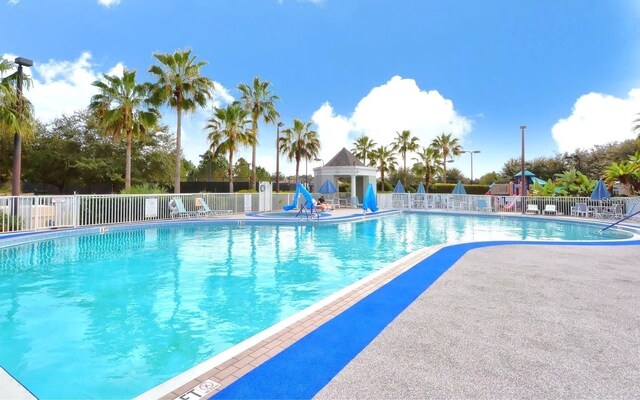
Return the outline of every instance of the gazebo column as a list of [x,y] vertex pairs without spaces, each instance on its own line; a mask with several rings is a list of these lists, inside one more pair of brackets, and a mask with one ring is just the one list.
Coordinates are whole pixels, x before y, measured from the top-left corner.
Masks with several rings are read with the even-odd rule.
[[351,200],[353,200],[356,196],[357,191],[356,190],[356,175],[351,175]]

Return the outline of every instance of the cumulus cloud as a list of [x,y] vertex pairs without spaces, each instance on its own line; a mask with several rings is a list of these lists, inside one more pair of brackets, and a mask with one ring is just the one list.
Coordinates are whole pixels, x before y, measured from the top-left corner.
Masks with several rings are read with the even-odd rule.
[[110,7],[113,5],[117,5],[122,1],[120,0],[98,0],[98,3],[106,7]]
[[13,5],[14,5],[18,4],[20,0],[8,0],[8,4]]
[[386,83],[373,89],[358,103],[350,116],[336,114],[330,103],[326,102],[313,114],[312,121],[317,125],[322,147],[321,158],[328,160],[343,147],[350,149],[354,140],[362,135],[366,135],[382,146],[391,143],[399,131],[409,130],[420,139],[420,145],[428,145],[433,138],[443,133],[451,133],[462,142],[471,129],[472,124],[470,119],[459,114],[455,109],[452,101],[444,97],[436,90],[422,90],[417,84],[415,80],[394,76]]
[[578,98],[574,105],[570,116],[559,120],[552,128],[552,134],[560,152],[572,152],[578,149],[587,149],[597,145],[606,144],[615,141],[622,141],[636,137],[631,128],[633,120],[637,119],[637,114],[640,110],[640,88],[630,90],[626,99],[600,93],[589,93]]

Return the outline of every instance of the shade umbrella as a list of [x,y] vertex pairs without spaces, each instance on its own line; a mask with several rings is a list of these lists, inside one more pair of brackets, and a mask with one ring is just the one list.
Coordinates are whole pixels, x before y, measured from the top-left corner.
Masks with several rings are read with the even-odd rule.
[[464,187],[461,182],[462,181],[458,181],[452,193],[452,194],[461,195],[466,195],[466,191]]
[[594,189],[590,197],[592,201],[593,200],[597,200],[595,201],[610,199],[610,195],[602,179],[599,179],[599,180]]
[[320,188],[319,191],[322,194],[333,194],[337,192],[337,188],[335,186],[330,180],[326,180]]
[[402,181],[398,181],[394,189],[393,193],[406,193],[406,192],[401,182]]
[[416,193],[421,194],[425,194],[425,188],[422,182],[420,182],[418,187]]

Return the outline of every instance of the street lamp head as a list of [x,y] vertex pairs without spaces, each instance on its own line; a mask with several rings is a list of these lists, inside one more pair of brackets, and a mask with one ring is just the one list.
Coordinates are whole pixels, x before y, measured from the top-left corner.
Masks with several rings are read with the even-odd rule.
[[522,125],[521,124],[520,129],[525,129],[528,127],[524,125]]
[[482,152],[480,150],[475,150],[471,152],[477,154],[480,153]]
[[283,122],[279,122],[278,121],[277,126],[280,127],[284,126],[284,123]]
[[33,61],[22,57],[18,57],[14,59],[15,63],[21,66],[31,67],[33,65]]

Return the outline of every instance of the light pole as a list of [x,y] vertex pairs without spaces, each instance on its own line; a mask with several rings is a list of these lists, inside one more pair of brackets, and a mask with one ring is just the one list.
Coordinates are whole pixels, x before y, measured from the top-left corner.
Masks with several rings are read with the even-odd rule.
[[[13,169],[12,184],[12,196],[19,196],[21,189],[21,136],[20,132],[16,131],[14,137]],[[33,65],[33,61],[22,57],[16,57],[15,62],[18,66],[17,87],[18,103],[18,113],[22,116],[23,108],[22,88],[23,82],[23,66],[30,67]]]
[[464,151],[464,150],[460,152],[463,153],[469,153],[471,157],[471,166],[470,179],[472,185],[473,183],[473,154],[477,154],[482,152],[478,150],[474,150]]
[[322,162],[322,166],[324,166],[324,160],[322,159],[317,158],[313,161],[321,161]]
[[520,184],[521,204],[522,214],[525,214],[526,210],[525,203],[525,198],[527,191],[527,183],[525,173],[525,129],[528,128],[524,125],[520,126],[521,132],[521,142],[522,146],[521,163],[521,180]]
[[279,142],[280,136],[279,138],[280,128],[285,124],[282,122],[278,122],[277,124],[277,128],[276,149],[277,154],[276,159],[276,192],[279,192]]

